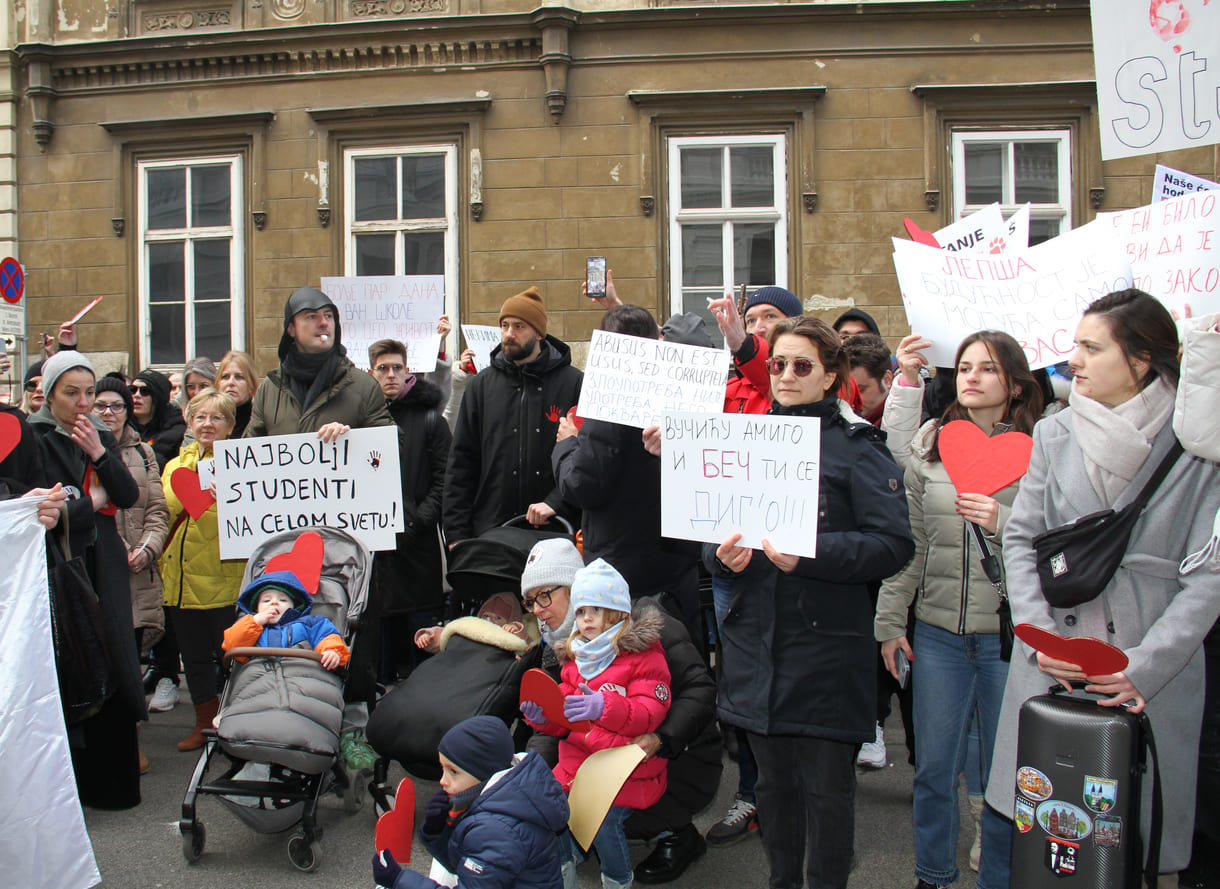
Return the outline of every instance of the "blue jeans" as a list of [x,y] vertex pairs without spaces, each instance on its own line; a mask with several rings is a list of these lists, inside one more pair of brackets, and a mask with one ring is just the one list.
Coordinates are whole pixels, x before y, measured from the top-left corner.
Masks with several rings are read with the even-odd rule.
[[[626,884],[633,879],[634,873],[624,827],[624,823],[634,810],[626,807],[612,805],[594,839],[593,846],[597,853],[602,874],[619,883]],[[573,858],[578,862],[583,861],[586,856],[569,833]]]
[[[971,634],[960,636],[917,620],[912,643],[913,657],[914,721],[917,738],[913,809],[917,878],[939,885],[952,884],[958,877],[957,855],[959,816],[958,776],[965,765],[968,730],[977,710],[979,733],[979,766],[984,788],[989,774],[1008,667],[1000,658],[999,634]],[[979,886],[1007,887],[1007,876],[985,882],[981,872]],[[984,851],[989,835],[983,830]]]

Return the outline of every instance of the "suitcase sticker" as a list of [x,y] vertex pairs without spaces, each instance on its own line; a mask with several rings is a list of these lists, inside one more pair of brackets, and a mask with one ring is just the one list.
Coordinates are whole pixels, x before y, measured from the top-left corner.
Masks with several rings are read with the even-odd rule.
[[1035,768],[1026,766],[1018,769],[1016,781],[1018,789],[1027,796],[1035,800],[1040,801],[1048,799],[1053,792],[1053,786],[1046,774]]
[[1086,775],[1084,781],[1084,792],[1083,799],[1086,806],[1092,811],[1099,814],[1105,814],[1115,807],[1117,796],[1118,781]]
[[1034,826],[1035,814],[1035,805],[1030,801],[1016,796],[1014,810],[1014,820],[1021,834],[1030,832]]
[[1044,860],[1046,867],[1053,873],[1061,877],[1075,874],[1077,867],[1077,855],[1080,845],[1055,839],[1048,839]]
[[1122,837],[1122,827],[1120,818],[1111,816],[1103,816],[1095,819],[1094,832],[1094,839],[1097,846],[1117,848],[1121,845]]
[[1036,821],[1051,836],[1066,840],[1078,840],[1086,837],[1092,832],[1092,821],[1082,808],[1061,800],[1050,800],[1040,804],[1036,811]]

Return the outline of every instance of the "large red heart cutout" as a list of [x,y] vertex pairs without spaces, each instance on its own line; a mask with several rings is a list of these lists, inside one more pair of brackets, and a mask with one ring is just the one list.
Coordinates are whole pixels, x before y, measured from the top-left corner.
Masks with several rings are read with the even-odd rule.
[[1126,669],[1129,660],[1121,649],[1093,637],[1079,637],[1067,638],[1033,625],[1022,623],[1013,628],[1016,636],[1036,650],[1050,657],[1079,666],[1086,676],[1098,676],[1109,675]]
[[210,491],[201,490],[199,477],[196,471],[188,467],[180,466],[173,471],[170,478],[171,488],[192,519],[198,520],[216,502]]
[[959,494],[969,493],[990,496],[1017,481],[1027,472],[1032,450],[1032,437],[1022,432],[1008,432],[989,437],[978,425],[968,420],[956,420],[944,425],[939,432],[938,447],[943,464]]
[[297,577],[310,595],[316,595],[320,578],[324,549],[323,539],[316,531],[305,531],[298,536],[290,551],[276,555],[267,562],[264,571],[268,573],[275,571],[290,571]]
[[[388,849],[398,864],[410,864],[413,837],[415,798],[413,783],[408,775],[398,783],[393,808],[379,816],[375,828],[375,844],[377,852]],[[349,776],[355,781],[360,775]]]
[[587,732],[593,724],[589,721],[569,722],[564,715],[564,696],[558,684],[545,672],[538,668],[532,668],[526,672],[521,682],[520,701],[533,701],[542,706],[544,714],[547,720],[575,732]]
[[21,425],[18,417],[9,413],[0,413],[0,462],[4,461],[15,449],[20,442],[21,434]]
[[904,225],[911,239],[916,242],[921,243],[940,250],[940,245],[937,241],[933,233],[921,229],[915,222],[908,218],[903,218]]

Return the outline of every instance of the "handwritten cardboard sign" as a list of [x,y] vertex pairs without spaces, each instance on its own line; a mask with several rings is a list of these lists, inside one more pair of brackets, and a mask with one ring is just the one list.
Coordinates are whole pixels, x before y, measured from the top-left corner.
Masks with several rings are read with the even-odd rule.
[[593,332],[577,413],[581,418],[591,418],[641,428],[660,423],[666,412],[723,411],[730,354],[724,350],[647,339],[597,330]]
[[1091,11],[1102,159],[1108,160],[1220,143],[1220,111],[1215,100],[1220,83],[1220,4],[1200,2],[1169,2],[1141,0],[1091,0]]
[[368,347],[377,340],[389,338],[401,341],[407,346],[407,366],[414,373],[434,372],[440,345],[440,336],[436,328],[438,318],[444,313],[444,276],[387,276],[323,277],[319,288],[330,297],[339,309],[342,337],[348,356],[358,367],[369,369]]
[[328,525],[349,532],[373,550],[395,549],[395,533],[404,529],[400,482],[397,426],[353,429],[332,443],[324,443],[311,433],[221,441],[214,446],[221,559],[248,558],[266,538],[283,531]]
[[1157,163],[1154,179],[1152,202],[1156,203],[1193,192],[1213,190],[1220,190],[1220,183],[1215,182],[1180,171]]
[[741,545],[761,549],[764,537],[782,553],[814,557],[816,553],[820,452],[820,423],[816,418],[720,413],[715,414],[667,413],[662,424],[662,536],[718,544],[737,531],[742,533]]
[[501,335],[500,328],[487,325],[472,325],[464,324],[460,326],[467,346],[475,352],[473,360],[476,370],[481,372],[490,366],[491,354],[494,349],[501,344]]

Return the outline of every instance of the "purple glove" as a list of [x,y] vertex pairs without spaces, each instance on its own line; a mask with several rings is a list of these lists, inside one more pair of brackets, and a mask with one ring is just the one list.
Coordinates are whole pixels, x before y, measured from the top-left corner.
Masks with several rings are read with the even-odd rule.
[[426,804],[420,830],[421,834],[426,834],[434,836],[438,835],[445,829],[450,805],[450,797],[444,790],[440,790],[430,798]]
[[529,723],[540,726],[546,723],[546,718],[541,705],[533,701],[528,700],[520,702],[520,710]]
[[599,692],[594,692],[587,684],[583,683],[579,686],[583,694],[565,696],[564,711],[565,718],[571,722],[595,721],[601,717],[605,707],[605,697]]
[[397,879],[401,872],[401,867],[395,860],[388,848],[373,857],[373,873],[377,886],[393,889]]

